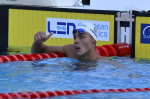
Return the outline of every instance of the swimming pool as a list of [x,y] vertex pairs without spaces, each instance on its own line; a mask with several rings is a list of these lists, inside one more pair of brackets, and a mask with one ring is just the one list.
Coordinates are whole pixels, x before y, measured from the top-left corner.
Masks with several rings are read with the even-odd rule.
[[[146,60],[138,60],[132,59],[129,57],[111,57],[112,62],[111,63],[100,61],[96,63],[86,63],[78,61],[79,60],[63,57],[65,58],[57,58],[45,59],[34,61],[18,61],[14,62],[2,63],[0,65],[0,93],[19,92],[25,92],[48,91],[55,91],[57,90],[62,91],[67,90],[100,89],[116,89],[123,88],[121,89],[130,88],[150,88],[150,70],[149,72],[150,66],[150,61]],[[126,99],[133,98],[144,99],[149,98],[150,92],[137,92],[133,93],[103,93],[89,94],[85,94],[69,96],[59,96],[60,99],[73,99],[77,98],[81,99],[84,98],[88,99],[95,98],[113,98],[111,99],[118,98],[128,98]],[[59,97],[53,97],[54,99]]]

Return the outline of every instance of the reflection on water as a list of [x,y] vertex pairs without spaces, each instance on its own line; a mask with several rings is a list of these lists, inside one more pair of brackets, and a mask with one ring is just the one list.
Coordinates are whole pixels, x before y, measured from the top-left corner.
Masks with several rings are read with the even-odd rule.
[[72,66],[73,67],[72,70],[75,71],[73,70],[82,71],[88,71],[96,69],[97,63],[90,63],[86,64],[88,63],[77,62],[75,63],[73,63]]
[[[94,72],[94,75],[98,75],[98,77],[127,77],[136,78],[145,77],[144,73],[142,73],[146,71],[145,70],[143,66],[141,66],[141,62],[135,62],[135,60],[130,59],[132,58],[126,57],[122,58],[114,57],[113,58],[111,57],[109,62],[107,61],[102,61],[100,60],[94,63],[92,62],[82,62],[78,60],[69,58],[62,58],[48,59],[36,61],[35,60],[32,64],[32,68],[37,70],[39,69],[50,68],[55,67],[56,70],[55,71],[61,70],[64,71],[79,71],[86,72],[93,75]],[[149,65],[150,67],[150,64],[148,63],[144,63],[144,66]],[[148,66],[147,68],[149,68]]]
[[100,69],[104,69],[108,67],[110,68],[112,67],[116,69],[119,68],[127,68],[124,65],[117,62],[113,60],[111,60],[108,62],[109,61],[104,61],[100,60],[93,62],[85,62],[74,59],[68,58],[56,58],[54,59],[48,59],[35,61],[32,63],[32,67],[35,69],[41,69],[47,66],[52,66],[50,67],[54,66],[61,67],[72,70],[87,71],[89,71],[95,69],[99,67]]

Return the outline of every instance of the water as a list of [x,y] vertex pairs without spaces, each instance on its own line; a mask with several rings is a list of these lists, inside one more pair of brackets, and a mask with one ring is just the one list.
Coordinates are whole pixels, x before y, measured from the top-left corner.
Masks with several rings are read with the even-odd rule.
[[[107,62],[99,61],[96,63],[87,63],[81,62],[75,59],[67,58],[60,58],[46,59],[35,61],[22,61],[3,63],[0,64],[0,93],[18,92],[45,91],[53,91],[60,90],[58,91],[71,90],[77,90],[100,89],[113,89],[140,88],[150,88],[150,61],[148,60],[138,60],[132,59],[129,57],[111,57],[111,62]],[[61,99],[77,99],[75,98],[82,99],[84,98],[89,99],[94,98],[98,99],[99,98],[104,99],[102,98],[109,99],[136,99],[149,99],[150,93],[150,92],[136,92],[134,93],[103,93],[91,94],[87,94],[68,96],[62,96],[58,98]],[[54,97],[51,99],[56,99],[59,97]]]

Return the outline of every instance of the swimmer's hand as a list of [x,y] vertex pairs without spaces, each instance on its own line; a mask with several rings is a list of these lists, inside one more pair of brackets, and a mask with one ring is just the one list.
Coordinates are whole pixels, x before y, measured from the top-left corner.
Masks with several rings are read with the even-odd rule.
[[45,32],[41,32],[41,31],[37,33],[34,35],[34,41],[37,42],[42,42],[40,43],[47,41],[50,37],[51,36],[53,35],[53,32],[52,32],[47,36]]

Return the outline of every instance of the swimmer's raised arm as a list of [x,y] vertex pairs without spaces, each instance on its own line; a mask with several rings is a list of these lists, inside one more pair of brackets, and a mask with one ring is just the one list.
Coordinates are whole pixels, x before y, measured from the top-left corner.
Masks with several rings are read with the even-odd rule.
[[65,54],[64,50],[64,46],[48,46],[42,43],[48,40],[53,34],[52,32],[47,36],[45,32],[39,32],[35,34],[34,37],[34,42],[31,49],[31,53],[60,53]]

